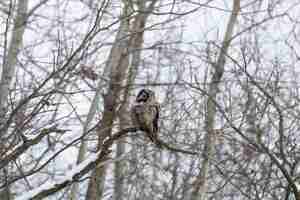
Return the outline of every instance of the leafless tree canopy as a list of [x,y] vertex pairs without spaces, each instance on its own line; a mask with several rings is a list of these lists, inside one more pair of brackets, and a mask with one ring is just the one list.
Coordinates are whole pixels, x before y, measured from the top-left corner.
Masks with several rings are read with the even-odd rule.
[[[0,200],[58,199],[67,200],[229,200],[300,200],[300,71],[299,64],[300,57],[299,18],[300,0],[231,0],[227,1],[209,0],[103,0],[99,1],[85,0],[1,0],[0,5],[0,192]],[[151,141],[145,132],[132,124],[130,117],[130,109],[137,93],[142,88],[154,90],[160,106],[158,138],[156,142]]]

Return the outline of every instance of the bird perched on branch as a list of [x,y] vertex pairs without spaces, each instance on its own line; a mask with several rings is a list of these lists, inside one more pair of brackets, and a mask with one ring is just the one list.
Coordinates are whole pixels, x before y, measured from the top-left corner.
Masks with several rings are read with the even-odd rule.
[[134,105],[131,110],[131,117],[133,125],[137,127],[141,130],[146,132],[151,141],[158,145],[159,141],[157,137],[158,130],[159,108],[159,103],[156,101],[155,94],[152,90],[147,89],[143,89],[138,92]]

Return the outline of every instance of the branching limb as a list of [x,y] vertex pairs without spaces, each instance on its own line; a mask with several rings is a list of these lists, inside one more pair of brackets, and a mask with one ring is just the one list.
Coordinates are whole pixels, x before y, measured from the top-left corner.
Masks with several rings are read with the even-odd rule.
[[[102,145],[100,149],[97,153],[93,154],[87,159],[83,162],[71,170],[65,177],[60,180],[56,182],[46,183],[35,189],[28,192],[22,195],[15,199],[17,200],[33,199],[32,200],[38,199],[42,199],[59,191],[69,185],[77,181],[97,166],[101,165],[105,165],[111,161],[108,156],[111,152],[111,147],[114,143],[117,140],[131,132],[135,132],[140,129],[136,127],[129,127],[117,132],[104,140]],[[197,155],[197,153],[172,147],[163,141],[157,140],[156,144],[159,148],[163,147],[171,151],[187,154],[193,155]],[[31,143],[41,139],[44,135],[49,133],[49,131],[44,131],[46,132],[41,133],[38,138],[37,138],[32,141],[30,140]],[[26,146],[24,143],[25,147],[21,147],[21,150],[16,150],[24,152]]]
[[165,142],[161,140],[157,140],[156,142],[156,146],[160,148],[164,148],[168,150],[173,152],[177,152],[185,154],[195,155],[199,155],[197,154],[199,153],[195,152],[181,149],[171,146],[167,143],[165,143]]
[[24,143],[16,148],[10,153],[6,154],[3,159],[1,159],[0,165],[0,169],[1,169],[6,166],[6,165],[12,161],[16,160],[18,157],[26,151],[32,146],[39,143],[45,136],[51,133],[56,132],[64,132],[67,130],[62,130],[55,127],[49,127],[51,128],[46,128],[42,130],[40,134],[33,139],[29,139],[24,140]]

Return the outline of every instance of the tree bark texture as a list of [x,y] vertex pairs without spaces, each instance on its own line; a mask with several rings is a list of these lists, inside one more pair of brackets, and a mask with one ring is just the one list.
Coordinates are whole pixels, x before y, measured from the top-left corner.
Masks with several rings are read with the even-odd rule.
[[215,103],[214,103],[218,93],[218,88],[221,81],[223,75],[226,58],[230,44],[233,33],[234,26],[236,23],[237,19],[240,9],[240,0],[234,0],[233,4],[233,8],[226,30],[224,38],[222,44],[217,62],[214,66],[214,72],[211,79],[208,90],[208,95],[206,105],[207,109],[205,119],[205,129],[206,131],[204,148],[203,153],[203,160],[201,164],[200,171],[196,179],[192,192],[191,196],[191,200],[203,200],[207,198],[208,184],[208,178],[210,163],[210,161],[213,155],[213,150],[215,143],[213,135],[214,131],[216,111],[216,107]]
[[[107,65],[109,65],[110,73],[110,83],[107,92],[104,97],[104,111],[99,130],[98,148],[100,148],[104,138],[110,135],[111,133],[113,123],[116,118],[116,109],[120,104],[119,100],[122,94],[121,89],[125,79],[130,80],[132,75],[136,73],[136,68],[139,62],[140,52],[143,42],[143,35],[147,18],[151,12],[150,12],[153,8],[156,1],[152,1],[150,5],[145,9],[146,1],[140,1],[138,7],[143,10],[134,17],[132,27],[127,18],[130,5],[125,4],[123,15],[124,20],[122,20],[116,38],[114,46],[112,48]],[[102,198],[106,168],[102,167],[94,170],[92,177],[89,183],[86,199],[100,200]],[[129,57],[131,54],[131,60]],[[128,72],[129,70],[129,75],[127,76]]]
[[[0,86],[0,129],[5,121],[5,117],[7,110],[7,100],[14,75],[15,75],[17,59],[19,52],[20,48],[22,47],[23,39],[27,17],[28,4],[28,0],[19,0],[17,4],[17,12],[14,21],[11,38],[9,45],[8,51],[4,53]],[[8,185],[4,190],[0,191],[0,200],[9,200],[13,199],[10,192]],[[9,168],[5,168],[0,171],[2,178],[0,179],[6,179],[6,177],[10,176],[10,172]],[[0,138],[4,136],[7,133],[0,131]],[[0,150],[3,143],[0,141]],[[10,25],[6,24],[8,26]]]
[[[8,52],[3,52],[5,53],[5,57],[3,65],[0,86],[0,116],[1,120],[3,120],[7,111],[7,100],[9,93],[10,88],[16,69],[17,58],[21,47],[23,42],[23,36],[25,31],[25,27],[27,18],[28,2],[28,0],[19,0],[17,6],[17,13],[15,19],[10,42]],[[3,134],[2,132],[1,135]]]
[[[115,117],[116,113],[116,109],[118,105],[118,100],[120,97],[122,83],[124,80],[126,72],[128,68],[128,54],[127,50],[128,44],[128,39],[125,37],[128,33],[128,25],[126,20],[122,20],[117,34],[116,39],[109,56],[107,64],[109,70],[110,68],[110,82],[108,87],[107,92],[104,97],[104,110],[103,117],[100,123],[98,131],[98,149],[100,149],[104,139],[111,135],[112,127]],[[92,173],[91,178],[88,185],[88,189],[86,195],[86,200],[98,200],[102,199],[102,197],[105,179],[105,173],[106,171],[104,166],[96,167]]]

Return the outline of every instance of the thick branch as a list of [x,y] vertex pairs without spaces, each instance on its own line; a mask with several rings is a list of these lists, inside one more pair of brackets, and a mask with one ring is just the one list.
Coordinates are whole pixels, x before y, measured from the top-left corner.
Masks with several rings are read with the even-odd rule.
[[32,146],[39,143],[44,137],[50,133],[55,132],[65,132],[65,130],[61,130],[54,127],[50,127],[52,128],[47,128],[43,129],[39,135],[33,139],[27,140],[25,140],[23,144],[19,146],[10,153],[3,158],[0,163],[0,170],[12,161],[16,161],[15,160]]
[[46,198],[46,197],[55,193],[56,192],[77,181],[97,166],[107,164],[107,157],[111,151],[110,148],[114,142],[125,135],[130,132],[135,132],[139,129],[132,127],[131,128],[127,128],[120,131],[116,133],[104,140],[103,144],[98,152],[85,161],[78,165],[62,179],[59,181],[50,183],[46,183],[35,189],[28,192],[23,195],[19,196],[16,200],[25,200],[27,199],[34,200]]

